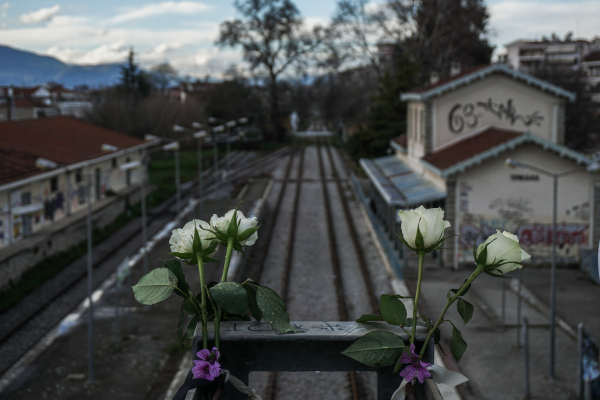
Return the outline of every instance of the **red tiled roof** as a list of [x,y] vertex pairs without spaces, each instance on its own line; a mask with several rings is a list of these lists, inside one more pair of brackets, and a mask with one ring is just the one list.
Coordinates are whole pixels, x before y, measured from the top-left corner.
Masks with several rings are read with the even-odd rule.
[[403,134],[393,139],[394,142],[401,146],[405,148],[407,148],[407,134]]
[[[0,185],[19,179],[42,172],[41,170],[35,170],[35,160],[41,157],[63,165],[69,165],[107,155],[101,149],[102,144],[108,144],[121,149],[129,148],[145,143],[144,141],[124,134],[94,125],[69,117],[54,117],[35,120],[3,122],[0,126]],[[4,166],[11,163],[15,164],[15,170],[5,169]]]
[[464,139],[454,144],[425,156],[423,160],[442,170],[443,170],[463,161],[467,160],[476,155],[499,145],[515,138],[522,134],[522,132],[493,128],[490,128],[478,134]]
[[464,76],[475,72],[479,70],[490,66],[490,64],[481,65],[467,68],[466,68],[456,75],[441,79],[437,82],[433,84],[428,84],[411,90],[410,93],[422,93],[455,80]]
[[598,52],[596,52],[588,54],[584,59],[584,61],[600,61],[600,51]]
[[25,178],[42,172],[36,168],[35,163],[38,157],[29,153],[25,152],[13,147],[0,143],[0,184],[2,184]]

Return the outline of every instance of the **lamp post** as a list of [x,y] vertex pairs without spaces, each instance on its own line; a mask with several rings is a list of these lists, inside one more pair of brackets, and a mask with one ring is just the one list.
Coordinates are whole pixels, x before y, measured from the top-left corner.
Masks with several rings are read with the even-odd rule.
[[225,128],[223,124],[212,129],[213,148],[214,158],[215,194],[215,199],[216,215],[220,215],[219,209],[220,209],[219,205],[219,201],[217,199],[219,188],[220,179],[218,165],[218,145],[217,138],[216,134],[219,133],[224,132]]
[[550,305],[551,310],[550,315],[550,355],[549,376],[550,380],[555,380],[555,369],[556,315],[556,247],[557,209],[557,199],[558,179],[560,178],[586,169],[591,172],[597,171],[600,167],[597,160],[594,164],[559,173],[553,173],[532,165],[528,164],[508,158],[505,165],[511,168],[525,168],[552,178],[553,180],[553,195],[552,240],[551,274]]
[[161,147],[165,151],[173,151],[175,159],[176,179],[176,203],[177,213],[179,213],[181,209],[181,194],[180,179],[179,156],[179,152],[180,146],[179,142],[175,141],[165,145]]
[[197,139],[198,151],[198,216],[201,220],[203,213],[203,177],[202,154],[202,144],[203,140],[206,136],[206,131],[202,130],[193,134],[193,137]]

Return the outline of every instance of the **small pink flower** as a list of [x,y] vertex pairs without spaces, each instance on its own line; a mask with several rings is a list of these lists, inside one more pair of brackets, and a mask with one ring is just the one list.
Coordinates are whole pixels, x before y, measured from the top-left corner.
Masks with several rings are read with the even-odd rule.
[[200,378],[212,381],[219,376],[221,370],[219,362],[210,363],[206,361],[198,360],[193,361],[197,365],[191,369],[195,379]]
[[197,354],[198,358],[203,361],[207,361],[210,362],[216,361],[220,358],[220,354],[217,347],[213,347],[210,351],[207,349],[200,350]]
[[217,347],[213,347],[210,351],[206,349],[200,350],[197,354],[199,360],[193,360],[196,366],[192,368],[192,372],[195,378],[199,378],[206,379],[210,381],[214,380],[215,378],[219,376],[221,370],[220,365],[217,360],[219,359],[220,355]]
[[416,375],[419,382],[422,383],[424,382],[426,378],[431,377],[431,373],[426,368],[432,364],[423,362],[418,360],[418,357],[415,352],[415,348],[414,344],[410,344],[411,355],[403,353],[400,358],[400,362],[403,364],[409,364],[399,373],[405,380],[409,382],[413,380]]

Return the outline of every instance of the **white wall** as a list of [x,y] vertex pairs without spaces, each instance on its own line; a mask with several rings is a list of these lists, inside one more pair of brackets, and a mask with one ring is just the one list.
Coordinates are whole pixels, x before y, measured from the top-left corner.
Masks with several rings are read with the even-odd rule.
[[[559,106],[563,104],[564,100],[500,74],[495,74],[484,79],[448,93],[433,101],[435,134],[434,134],[433,151],[440,147],[462,139],[470,134],[481,130],[487,126],[494,126],[500,128],[524,132],[529,131],[549,140],[556,141],[557,131],[555,114],[559,112]],[[490,98],[493,110],[486,107]],[[528,119],[534,122],[526,123],[522,119]],[[513,103],[509,108],[509,101]]]
[[[513,169],[505,167],[505,159],[509,157],[544,169],[554,173],[572,170],[581,166],[535,145],[523,145],[512,151],[504,153],[499,157],[488,161],[461,174],[458,179],[459,239],[459,261],[471,261],[473,241],[476,237],[478,243],[482,242],[497,229],[507,230],[518,235],[525,249],[540,261],[549,259],[551,252],[551,230],[553,203],[553,179],[523,168]],[[558,180],[558,241],[560,245],[557,253],[565,262],[574,262],[579,258],[579,245],[589,245],[590,235],[590,175],[584,170]],[[540,180],[511,180],[511,175],[520,175],[532,178],[537,176]]]

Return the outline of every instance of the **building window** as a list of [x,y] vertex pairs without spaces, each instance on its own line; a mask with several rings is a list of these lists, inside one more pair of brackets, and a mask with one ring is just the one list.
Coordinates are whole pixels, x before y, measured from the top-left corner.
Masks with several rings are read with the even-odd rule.
[[118,159],[114,158],[112,160],[112,168],[117,168],[117,160]]
[[77,169],[75,173],[75,177],[76,183],[78,183],[82,182],[83,178],[83,174],[81,169]]
[[23,192],[21,195],[21,205],[27,205],[31,204],[31,192]]
[[56,192],[58,189],[58,177],[52,177],[50,181],[50,189],[52,193]]

